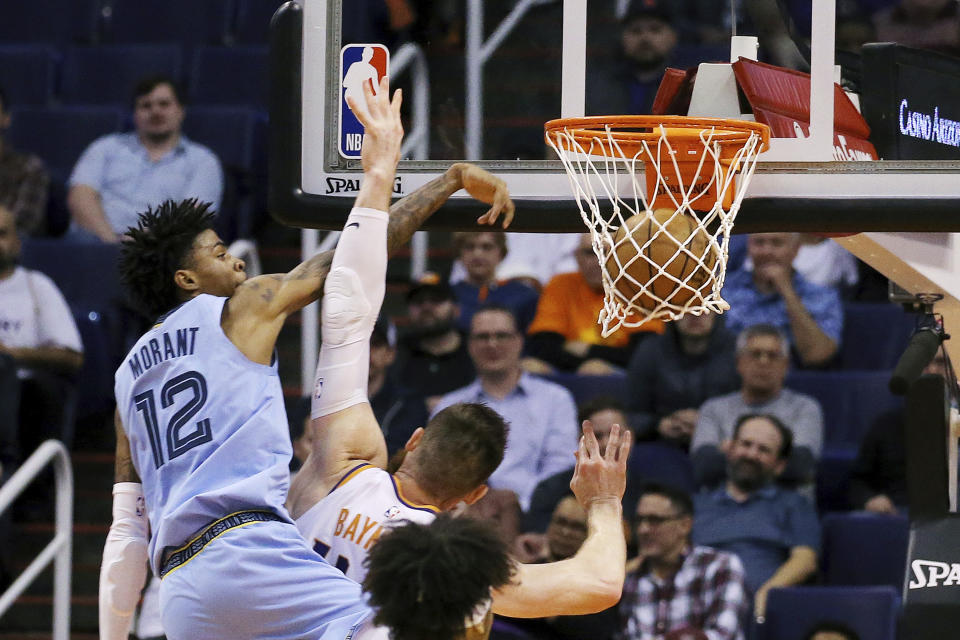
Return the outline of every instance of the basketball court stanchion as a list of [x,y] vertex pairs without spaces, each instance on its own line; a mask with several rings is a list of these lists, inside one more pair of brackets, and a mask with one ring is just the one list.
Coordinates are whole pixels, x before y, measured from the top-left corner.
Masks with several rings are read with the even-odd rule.
[[675,320],[686,314],[721,313],[729,307],[720,294],[724,281],[730,232],[760,153],[769,147],[769,127],[751,121],[675,116],[601,116],[552,120],[545,124],[546,140],[559,157],[567,173],[582,219],[591,233],[593,249],[603,268],[604,304],[599,320],[605,337],[623,326],[638,326],[653,319]]

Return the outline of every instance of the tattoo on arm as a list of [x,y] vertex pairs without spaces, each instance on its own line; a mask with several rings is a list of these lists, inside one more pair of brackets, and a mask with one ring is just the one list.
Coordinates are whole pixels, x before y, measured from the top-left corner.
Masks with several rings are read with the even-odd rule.
[[388,253],[391,254],[410,240],[414,232],[462,186],[455,177],[445,173],[391,206],[388,230]]
[[115,483],[124,482],[131,482],[140,483],[141,481],[133,463],[128,439],[120,421],[119,414],[115,414],[115,427],[117,442],[115,461]]

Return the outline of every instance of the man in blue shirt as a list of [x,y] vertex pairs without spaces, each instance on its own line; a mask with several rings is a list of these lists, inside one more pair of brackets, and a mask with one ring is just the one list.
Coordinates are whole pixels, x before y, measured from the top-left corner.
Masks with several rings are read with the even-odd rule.
[[570,456],[577,443],[577,411],[572,395],[565,388],[524,372],[519,361],[524,341],[515,317],[508,308],[490,305],[474,313],[468,339],[468,348],[477,372],[477,379],[471,384],[443,396],[433,411],[434,415],[442,409],[459,402],[479,402],[487,404],[503,416],[514,427],[510,430],[504,460],[491,476],[488,484],[494,489],[511,491],[516,494],[522,509],[527,511],[534,490],[539,482],[570,467]]
[[136,226],[138,213],[169,199],[178,201],[190,198],[212,203],[214,212],[219,210],[223,189],[223,174],[219,160],[211,150],[187,139],[181,131],[185,113],[182,99],[174,80],[161,74],[143,78],[135,87],[133,99],[134,132],[109,134],[94,141],[80,157],[69,180],[68,204],[74,229],[81,236],[90,234],[105,242],[117,242],[128,227]]
[[726,484],[714,491],[698,494],[695,499],[693,538],[695,543],[738,554],[745,569],[747,586],[754,594],[754,614],[760,618],[764,615],[767,593],[772,588],[801,584],[816,572],[820,537],[819,523],[814,508],[806,498],[797,493],[777,486],[773,481],[784,469],[792,444],[792,433],[776,418],[770,415],[752,414],[743,417],[736,425],[734,437],[727,450],[728,467]]
[[748,254],[752,264],[752,271],[742,269],[728,274],[722,292],[723,297],[731,306],[725,314],[727,328],[736,333],[755,324],[773,324],[789,336],[793,352],[799,364],[805,367],[815,367],[827,364],[838,351],[843,323],[842,308],[838,292],[833,289],[813,284],[794,271],[792,264],[800,246],[799,233],[766,233],[749,235],[747,244]]

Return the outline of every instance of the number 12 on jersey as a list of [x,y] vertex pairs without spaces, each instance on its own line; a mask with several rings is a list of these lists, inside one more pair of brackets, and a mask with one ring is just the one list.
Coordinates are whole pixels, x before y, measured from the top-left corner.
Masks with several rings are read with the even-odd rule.
[[177,395],[190,394],[185,404],[176,409],[167,421],[164,431],[161,433],[154,390],[150,389],[135,396],[134,401],[137,411],[142,414],[147,430],[156,469],[165,464],[164,447],[167,452],[167,460],[171,460],[191,449],[212,440],[211,424],[207,417],[193,423],[191,430],[191,421],[202,408],[207,401],[207,385],[203,375],[195,371],[189,371],[167,381],[160,390],[161,409],[168,409],[173,406]]

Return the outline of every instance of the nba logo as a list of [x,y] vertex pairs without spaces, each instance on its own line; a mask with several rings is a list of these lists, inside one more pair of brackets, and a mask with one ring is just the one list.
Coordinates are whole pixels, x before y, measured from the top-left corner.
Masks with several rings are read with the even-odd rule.
[[389,53],[386,47],[380,44],[351,44],[343,47],[341,51],[341,92],[338,145],[340,155],[345,158],[357,159],[361,158],[361,150],[363,134],[363,126],[348,105],[346,99],[349,95],[359,108],[365,108],[366,104],[362,86],[368,82],[372,82],[375,95],[379,88],[379,82],[388,71],[389,61]]

